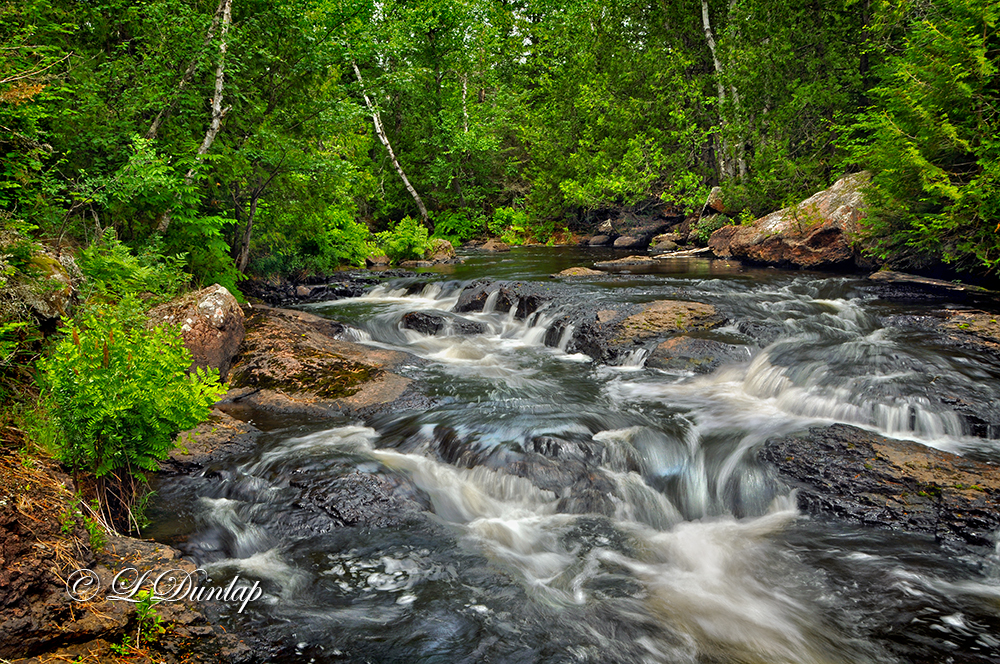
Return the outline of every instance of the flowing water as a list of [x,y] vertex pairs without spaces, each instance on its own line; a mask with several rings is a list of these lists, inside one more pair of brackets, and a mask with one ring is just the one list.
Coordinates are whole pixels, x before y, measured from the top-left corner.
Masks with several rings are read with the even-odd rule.
[[[371,421],[299,422],[268,432],[256,452],[190,478],[174,478],[160,487],[156,537],[175,543],[218,579],[260,580],[268,592],[229,622],[273,641],[294,644],[274,661],[359,662],[1000,662],[1000,551],[954,552],[938,546],[930,538],[856,527],[803,515],[752,453],[764,440],[818,424],[842,422],[999,462],[1000,448],[988,426],[977,438],[957,402],[995,409],[1000,395],[1000,358],[944,345],[933,333],[884,325],[888,317],[921,314],[920,305],[880,302],[855,277],[732,268],[721,262],[681,261],[655,274],[629,274],[567,281],[568,296],[522,321],[491,308],[461,317],[487,326],[483,334],[429,336],[399,327],[406,312],[436,310],[449,315],[467,281],[480,276],[550,282],[548,274],[593,258],[577,249],[523,249],[508,255],[471,257],[464,265],[379,287],[362,297],[309,307],[350,326],[344,338],[412,353],[414,360],[400,370],[435,400],[432,409],[379,415]],[[713,304],[733,322],[704,336],[742,347],[746,356],[705,375],[645,368],[646,348],[638,348],[610,367],[571,352],[571,328],[550,347],[541,343],[565,300],[594,305],[682,298]],[[331,525],[323,500],[356,488],[359,477],[374,478],[416,509],[354,527]],[[526,451],[547,451],[553,459],[541,471],[523,472]]]

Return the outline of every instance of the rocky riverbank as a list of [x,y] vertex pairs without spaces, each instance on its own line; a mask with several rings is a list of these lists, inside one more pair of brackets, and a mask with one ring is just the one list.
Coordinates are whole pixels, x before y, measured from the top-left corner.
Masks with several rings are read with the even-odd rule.
[[784,483],[796,489],[799,508],[806,512],[845,519],[866,526],[933,535],[937,541],[951,545],[962,544],[995,548],[1000,530],[1000,469],[995,464],[982,462],[935,449],[916,442],[892,439],[851,426],[839,424],[827,427],[816,427],[801,435],[769,440],[759,451],[759,458],[773,466]]

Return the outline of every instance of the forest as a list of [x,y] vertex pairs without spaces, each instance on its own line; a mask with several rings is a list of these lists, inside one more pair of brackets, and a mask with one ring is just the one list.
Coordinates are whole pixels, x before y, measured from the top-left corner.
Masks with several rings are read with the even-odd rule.
[[[0,213],[7,228],[58,245],[87,245],[110,230],[138,255],[180,257],[197,284],[220,282],[235,291],[244,275],[323,274],[383,250],[390,238],[417,245],[431,235],[459,242],[487,233],[518,242],[556,242],[610,210],[696,212],[713,185],[722,185],[728,205],[743,219],[755,218],[819,190],[847,171],[871,170],[869,249],[884,263],[906,268],[945,262],[960,272],[992,276],[1000,258],[1000,110],[998,104],[999,6],[970,0],[681,1],[503,0],[422,1],[306,0],[287,2],[192,0],[100,1],[24,0],[0,5],[0,150]],[[3,270],[18,269],[7,249]]]
[[[532,636],[519,652],[522,624],[445,635],[488,650],[446,650],[406,661],[534,661],[535,646],[558,634],[621,662],[646,661],[644,628],[674,620],[595,611],[574,622],[546,622],[545,613],[587,584],[547,585],[615,559],[610,589],[628,567],[652,596],[698,610],[688,587],[673,597],[662,584],[726,550],[724,544],[666,571],[629,561],[673,538],[727,521],[754,531],[727,566],[740,573],[708,584],[752,591],[706,607],[722,607],[718,634],[746,636],[746,643],[705,640],[684,661],[878,661],[904,628],[919,649],[967,613],[985,639],[954,653],[996,649],[996,582],[990,579],[987,619],[961,603],[941,609],[945,628],[892,594],[895,581],[831,576],[827,599],[851,588],[875,589],[840,605],[798,603],[793,575],[762,556],[756,522],[779,531],[796,509],[764,513],[782,501],[740,455],[756,443],[817,421],[835,422],[816,451],[818,468],[840,463],[844,481],[832,504],[887,473],[873,431],[937,444],[997,440],[997,294],[965,287],[1000,282],[1000,3],[970,0],[0,0],[0,550],[15,569],[0,619],[0,661],[90,638],[114,640],[94,662],[146,653],[168,629],[148,593],[114,626],[80,636],[65,575],[139,545],[118,534],[190,541],[221,559],[270,558],[270,547],[215,552],[215,540],[243,542],[243,532],[162,530],[195,499],[172,491],[201,482],[209,503],[263,505],[291,563],[308,573],[357,533],[390,531],[408,521],[435,552],[434,570],[455,570],[451,613],[471,622],[528,612]],[[752,261],[695,259],[689,273],[597,273],[572,262],[602,250],[537,247],[575,244],[615,218],[677,220],[700,245],[789,207],[802,234],[797,202],[853,175],[863,186],[864,216],[848,240],[865,274],[764,269]],[[523,583],[555,592],[538,602],[491,571],[484,595],[461,595],[486,577],[406,492],[420,467],[469,485],[413,486],[412,496],[518,491],[559,528],[581,516],[579,530],[518,545],[569,566]],[[891,527],[944,523],[947,502],[953,539],[994,547],[1000,476],[980,461],[976,472],[879,488],[899,511],[864,518]],[[327,465],[294,456],[239,466],[262,434],[245,413],[298,427],[337,426],[352,417],[372,428],[332,429],[356,450]],[[349,661],[383,661],[431,651],[433,626],[454,625],[431,612],[427,630],[322,629],[318,647],[372,647]],[[442,267],[440,284],[406,272],[339,271],[425,258],[437,247],[487,240],[522,246],[519,262],[486,255]],[[608,501],[615,490],[638,513],[661,510],[622,536],[663,528],[639,547],[582,559],[623,521]],[[631,458],[609,471],[598,462],[632,435],[657,464],[641,479]],[[855,657],[859,607],[871,615],[869,659]],[[763,597],[756,575],[773,579],[777,620],[746,599]],[[331,608],[323,597],[313,608],[280,619],[298,629]],[[778,466],[803,459],[811,438],[791,450],[772,453]],[[800,540],[820,550],[837,532],[821,527]],[[837,657],[829,655],[837,610],[846,627]],[[795,642],[793,626],[810,611],[820,618]],[[175,633],[175,644],[204,636],[217,625]],[[702,226],[702,213],[721,197],[725,211]],[[941,277],[931,295],[913,294],[923,278]],[[957,647],[948,640],[925,661],[941,661]],[[682,631],[656,647],[696,642]],[[389,608],[404,613],[417,596],[405,595]],[[194,353],[199,344],[218,350],[210,362]],[[303,490],[286,504],[255,504]],[[898,662],[920,659],[904,642]],[[320,574],[345,574],[348,558]],[[502,483],[474,485],[514,468]],[[252,288],[298,295],[269,299]],[[360,300],[339,310],[328,297]],[[357,578],[378,578],[361,560]],[[989,312],[951,307],[985,302]]]

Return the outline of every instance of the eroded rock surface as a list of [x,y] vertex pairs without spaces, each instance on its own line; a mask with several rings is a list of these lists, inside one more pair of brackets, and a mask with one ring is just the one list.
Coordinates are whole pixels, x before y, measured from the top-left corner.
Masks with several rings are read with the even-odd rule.
[[727,226],[713,232],[708,245],[716,255],[723,258],[733,258],[771,265],[812,269],[854,268],[859,257],[856,247],[856,236],[860,229],[858,223],[865,215],[866,207],[861,192],[870,179],[870,174],[863,172],[843,177],[828,189],[816,194],[797,205],[780,210],[757,220],[750,226]]
[[288,414],[297,413],[326,417],[391,402],[403,395],[412,381],[389,370],[411,358],[403,353],[372,348],[337,339],[344,327],[335,321],[298,311],[260,306],[254,307],[247,321],[247,336],[231,372],[233,388],[219,408],[228,412],[247,407]]
[[996,534],[1000,526],[1000,468],[925,446],[915,442],[890,439],[849,425],[811,428],[806,434],[770,440],[758,451],[760,458],[774,465],[779,475],[788,485],[798,489],[798,505],[804,511],[831,515],[875,527],[930,534],[940,541],[992,547],[996,545]]
[[206,368],[210,367],[218,370],[222,379],[226,378],[245,334],[243,311],[233,295],[223,286],[217,284],[188,294],[179,299],[154,308],[147,314],[150,326],[169,325],[179,325],[184,342],[192,357],[192,367]]

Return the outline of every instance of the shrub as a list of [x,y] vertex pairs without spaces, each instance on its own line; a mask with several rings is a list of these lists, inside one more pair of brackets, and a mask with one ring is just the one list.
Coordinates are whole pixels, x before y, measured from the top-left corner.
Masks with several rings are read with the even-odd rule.
[[185,373],[192,360],[176,329],[164,327],[146,330],[118,307],[106,307],[84,313],[82,325],[69,325],[50,358],[39,361],[62,435],[56,451],[58,458],[77,473],[90,473],[97,481],[97,495],[111,524],[114,520],[112,506],[108,506],[108,486],[118,487],[116,508],[123,508],[129,524],[137,523],[131,512],[136,484],[144,481],[143,471],[154,471],[175,445],[173,436],[207,418],[211,407],[225,391],[214,370]]
[[434,236],[445,239],[457,245],[476,237],[482,234],[486,227],[485,220],[481,213],[464,209],[440,212],[435,219],[435,231]]
[[419,222],[407,216],[400,221],[394,229],[376,234],[378,245],[393,262],[398,262],[406,260],[414,260],[422,258],[430,248],[430,243],[428,239],[428,230]]
[[524,243],[529,224],[527,212],[509,207],[496,208],[488,226],[490,233],[501,238],[506,244],[519,245]]
[[724,215],[718,214],[704,217],[698,221],[694,227],[693,235],[697,242],[702,245],[706,245],[712,233],[725,226],[732,224],[731,220]]
[[191,279],[182,269],[186,259],[183,254],[169,256],[164,254],[161,239],[154,239],[135,255],[130,248],[118,240],[113,229],[107,228],[101,238],[79,252],[79,266],[94,291],[116,299],[132,294],[152,292],[166,300],[173,296]]

